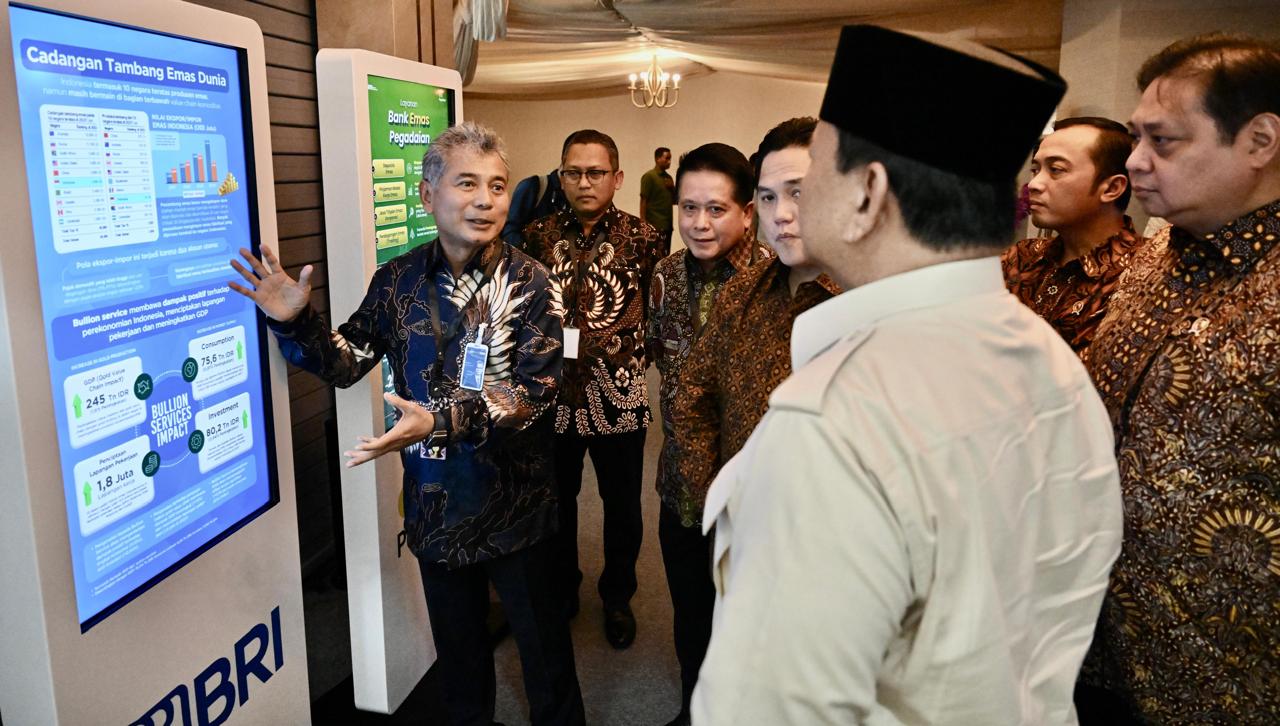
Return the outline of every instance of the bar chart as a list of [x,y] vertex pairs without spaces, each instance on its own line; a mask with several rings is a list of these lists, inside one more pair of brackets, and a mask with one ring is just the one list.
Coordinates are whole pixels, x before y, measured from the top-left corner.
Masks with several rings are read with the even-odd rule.
[[198,152],[191,155],[189,160],[185,160],[171,167],[165,175],[166,182],[171,185],[184,184],[199,184],[215,182],[219,181],[217,161],[211,152],[209,140],[204,140],[203,145],[203,153]]

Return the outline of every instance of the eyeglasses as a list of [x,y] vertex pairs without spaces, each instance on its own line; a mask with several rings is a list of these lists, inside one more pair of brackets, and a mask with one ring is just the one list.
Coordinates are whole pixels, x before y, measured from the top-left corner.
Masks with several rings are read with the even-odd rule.
[[558,172],[563,181],[573,184],[579,183],[583,176],[586,176],[590,184],[594,185],[598,185],[609,175],[615,173],[611,170],[597,169],[580,170],[576,169],[563,169]]

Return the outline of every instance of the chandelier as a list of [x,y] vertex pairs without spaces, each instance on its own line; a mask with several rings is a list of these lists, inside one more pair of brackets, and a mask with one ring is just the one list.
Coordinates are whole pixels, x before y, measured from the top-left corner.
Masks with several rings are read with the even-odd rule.
[[649,68],[638,75],[634,73],[629,75],[629,86],[631,101],[636,108],[656,107],[661,108],[669,108],[677,104],[678,98],[680,78],[679,74],[672,75],[662,70],[658,63],[656,55],[654,55]]

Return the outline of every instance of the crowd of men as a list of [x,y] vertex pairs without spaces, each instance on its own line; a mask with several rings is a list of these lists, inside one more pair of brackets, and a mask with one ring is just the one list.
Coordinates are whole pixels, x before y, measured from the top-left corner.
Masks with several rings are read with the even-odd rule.
[[[671,179],[671,150],[660,147],[642,185],[642,220],[613,204],[623,179],[616,142],[600,130],[577,130],[564,141],[559,169],[516,195],[528,211],[556,190],[532,221],[503,230],[511,204],[504,144],[490,129],[469,122],[440,133],[426,154],[420,194],[440,237],[378,269],[360,308],[335,331],[308,305],[310,268],[291,279],[269,249],[234,263],[289,360],[336,385],[351,385],[386,357],[395,373],[398,424],[346,451],[349,467],[398,451],[404,460],[405,526],[421,568],[450,724],[491,724],[496,686],[485,618],[490,582],[501,597],[519,650],[533,724],[579,724],[586,721],[567,622],[579,611],[577,498],[589,454],[604,507],[604,569],[597,584],[608,643],[621,650],[634,641],[643,449],[651,414],[644,373],[651,362],[660,372],[659,538],[672,605],[682,698],[672,724],[963,724],[1280,723],[1280,204],[1280,48],[1254,39],[1209,34],[1177,42],[1146,61],[1137,77],[1142,99],[1126,124],[1097,117],[1062,119],[1040,140],[1066,82],[1036,64],[965,41],[853,25],[843,29],[819,117],[791,118],[768,131],[751,157],[721,142],[684,152]],[[1017,177],[1032,154],[1025,192],[1034,226],[1052,233],[1013,243]],[[1132,198],[1169,225],[1149,240],[1138,234],[1126,211]],[[667,254],[676,228],[685,248]]]

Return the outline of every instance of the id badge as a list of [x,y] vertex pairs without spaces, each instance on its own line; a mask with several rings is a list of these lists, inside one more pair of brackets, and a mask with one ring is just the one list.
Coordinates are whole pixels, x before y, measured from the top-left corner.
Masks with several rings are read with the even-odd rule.
[[467,390],[478,391],[482,390],[489,351],[488,346],[474,342],[466,345],[460,378],[460,387]]
[[564,327],[563,330],[563,357],[575,359],[578,357],[580,334],[580,329],[569,327]]

